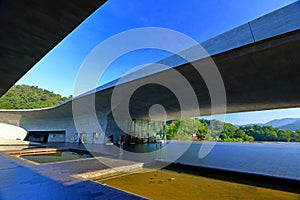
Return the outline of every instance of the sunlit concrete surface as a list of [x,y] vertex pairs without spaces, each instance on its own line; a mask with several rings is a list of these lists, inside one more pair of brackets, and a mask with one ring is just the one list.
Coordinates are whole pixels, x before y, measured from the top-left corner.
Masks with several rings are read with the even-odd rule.
[[12,139],[19,140],[23,140],[25,138],[26,134],[26,130],[23,129],[17,126],[15,126],[8,124],[4,124],[0,123],[0,138]]
[[[300,180],[300,143],[286,143],[282,142],[274,143],[238,143],[222,142],[216,143],[206,157],[202,158],[199,158],[198,154],[203,142],[193,142],[180,158],[172,162],[204,167],[248,173],[258,174],[268,176],[278,177],[282,178]],[[146,160],[143,153],[135,154],[135,156],[131,156],[127,154],[120,154],[119,149],[112,146],[97,144],[84,144],[84,145],[65,143],[51,143],[48,145],[59,148],[69,148],[83,150],[88,150],[92,152],[97,152],[110,154],[117,158],[120,158],[126,160],[131,160],[135,162],[141,162]],[[166,150],[162,150],[161,156],[155,159],[167,162],[171,162],[168,157],[173,152],[167,152]],[[180,149],[182,145],[182,142],[172,144],[174,149]],[[209,146],[211,142],[207,142]],[[147,144],[145,144],[145,148],[147,148]],[[144,163],[148,165],[152,163]]]
[[199,151],[199,145],[196,141],[176,162],[180,162],[184,164],[207,167],[240,172],[264,175],[289,179],[296,179],[300,181],[300,143],[225,143],[217,143],[209,154],[205,158],[201,159],[197,155]]
[[82,22],[85,19],[105,2],[105,0],[75,0],[71,2],[67,0],[54,1],[24,0],[15,1],[5,0],[1,0],[0,3],[0,84],[0,97],[43,57]]

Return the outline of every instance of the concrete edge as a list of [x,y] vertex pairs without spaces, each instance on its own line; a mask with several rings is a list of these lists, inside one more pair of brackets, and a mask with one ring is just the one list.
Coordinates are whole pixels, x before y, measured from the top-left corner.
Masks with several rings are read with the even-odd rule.
[[89,172],[78,174],[74,174],[70,176],[74,178],[85,179],[90,179],[103,178],[103,177],[112,175],[120,173],[131,173],[142,169],[144,165],[144,163],[138,163],[134,164],[123,166],[106,169]]

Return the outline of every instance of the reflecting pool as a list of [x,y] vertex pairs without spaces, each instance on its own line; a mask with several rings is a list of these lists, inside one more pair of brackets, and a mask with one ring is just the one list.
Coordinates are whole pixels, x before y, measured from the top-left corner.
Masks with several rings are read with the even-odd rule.
[[209,178],[166,170],[146,170],[138,173],[128,174],[120,174],[114,177],[96,180],[97,182],[136,194],[152,199],[176,199],[180,200],[185,199],[230,199],[271,199],[269,200],[278,199],[300,199],[300,195],[298,194],[270,189],[248,185],[230,182]]

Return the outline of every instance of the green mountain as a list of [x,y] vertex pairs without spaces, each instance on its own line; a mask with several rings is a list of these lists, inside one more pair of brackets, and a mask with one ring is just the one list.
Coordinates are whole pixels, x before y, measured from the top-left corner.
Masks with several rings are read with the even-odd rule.
[[0,98],[0,109],[25,109],[42,108],[51,107],[62,103],[72,98],[72,96],[66,97],[64,97],[58,94],[56,94],[47,90],[36,87],[38,86],[19,85],[15,85],[4,95]]
[[192,138],[195,140],[201,140],[231,142],[241,142],[245,141],[249,142],[258,141],[276,141],[289,142],[291,141],[296,142],[300,142],[300,130],[295,131],[291,130],[283,130],[276,128],[271,125],[267,126],[263,125],[255,125],[235,126],[231,124],[216,120],[210,120],[202,119],[196,118],[198,119],[180,119],[167,122],[166,135],[167,139],[173,139],[188,140]]

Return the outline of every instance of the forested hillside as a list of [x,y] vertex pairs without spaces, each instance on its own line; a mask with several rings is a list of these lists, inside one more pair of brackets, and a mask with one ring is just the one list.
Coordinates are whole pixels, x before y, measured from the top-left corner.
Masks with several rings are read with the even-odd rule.
[[62,103],[66,101],[71,98],[71,96],[67,97],[64,97],[58,94],[56,94],[47,90],[36,87],[38,86],[19,85],[15,85],[4,95],[0,98],[0,109],[27,109],[40,108],[51,107]]
[[300,130],[295,131],[289,130],[282,130],[278,128],[275,128],[272,126],[250,125],[237,127],[229,123],[222,122],[217,120],[195,119],[181,119],[167,122],[166,135],[167,139],[189,140],[193,137],[193,140],[202,140],[232,142],[239,142],[246,141],[250,142],[257,141],[278,141],[289,142],[291,141],[296,142],[300,142]]

